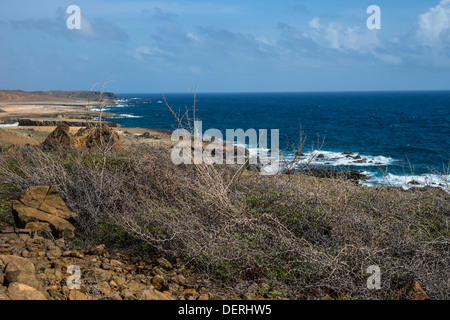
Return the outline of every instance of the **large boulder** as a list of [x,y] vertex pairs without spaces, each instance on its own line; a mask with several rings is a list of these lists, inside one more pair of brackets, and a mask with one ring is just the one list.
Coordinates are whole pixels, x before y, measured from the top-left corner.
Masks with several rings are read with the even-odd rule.
[[138,296],[139,296],[140,300],[174,300],[174,298],[173,298],[167,294],[159,291],[157,290],[152,286],[150,286],[142,291]]
[[43,143],[42,145],[46,150],[56,149],[62,146],[65,147],[73,147],[74,145],[74,140],[71,134],[70,133],[70,127],[67,123],[63,123],[59,125],[58,125],[54,131],[49,134],[46,139]]
[[6,285],[17,282],[25,284],[36,289],[40,288],[39,287],[39,282],[35,275],[35,268],[34,264],[27,259],[20,257],[12,255],[0,255],[0,269],[3,269],[3,284]]
[[117,133],[111,128],[107,124],[103,124],[99,127],[92,126],[85,128],[80,129],[75,136],[79,144],[84,145],[88,148],[93,148],[107,146],[117,151],[121,151],[124,147]]
[[74,136],[70,132],[69,124],[63,123],[56,127],[56,128],[45,140],[42,145],[45,150],[54,150],[63,147],[69,147],[76,148],[82,151],[88,149],[106,147],[118,151],[123,150],[124,146],[116,132],[106,124],[102,124],[101,126],[94,126],[93,124],[89,124],[85,127],[78,130],[78,131]]
[[32,287],[22,283],[15,282],[11,284],[10,284],[7,291],[7,294],[11,300],[47,300],[44,294]]
[[59,192],[56,186],[35,186],[23,191],[18,200],[13,203],[12,211],[17,227],[28,229],[32,231],[41,232],[46,230],[50,230],[54,238],[73,237],[75,228],[72,223],[74,223],[77,216],[74,212],[70,211],[59,196]]

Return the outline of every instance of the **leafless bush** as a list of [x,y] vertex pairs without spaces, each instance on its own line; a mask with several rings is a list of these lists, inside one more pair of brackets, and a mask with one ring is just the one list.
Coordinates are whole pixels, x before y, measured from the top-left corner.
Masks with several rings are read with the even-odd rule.
[[[193,166],[173,166],[168,150],[138,145],[126,154],[114,153],[106,155],[94,153],[81,154],[73,150],[44,152],[37,148],[19,149],[0,158],[0,177],[18,190],[34,185],[57,185],[70,209],[80,214],[78,233],[85,237],[105,237],[119,231],[148,245],[151,250],[166,254],[168,258],[181,258],[185,263],[194,265],[218,285],[227,286],[235,292],[245,292],[256,283],[259,294],[271,297],[282,296],[289,298],[402,299],[400,289],[417,280],[432,298],[449,299],[450,260],[449,245],[450,195],[435,188],[404,190],[399,188],[363,187],[344,179],[324,179],[299,175],[270,176],[246,175],[227,188],[237,169],[223,166],[207,168],[215,171],[213,177],[202,176],[206,171],[199,171]],[[366,269],[371,265],[379,265],[382,271],[382,290],[370,291],[366,286]],[[215,195],[217,188],[222,188],[223,194]],[[207,180],[220,175],[221,180]]]

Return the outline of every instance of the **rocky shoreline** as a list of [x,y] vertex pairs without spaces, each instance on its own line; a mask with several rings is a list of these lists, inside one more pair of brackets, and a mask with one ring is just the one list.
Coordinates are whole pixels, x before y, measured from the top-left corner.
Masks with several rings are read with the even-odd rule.
[[75,222],[76,214],[69,211],[59,196],[56,187],[40,186],[24,190],[20,198],[13,205],[14,226],[0,225],[0,300],[171,300],[208,300],[216,298],[207,288],[209,282],[193,277],[191,269],[185,269],[179,260],[172,263],[161,256],[155,262],[139,256],[131,256],[127,253],[116,250],[108,250],[104,244],[89,248],[77,246],[73,238],[74,226],[68,221]]
[[[118,114],[94,111],[86,107],[98,107],[108,105],[115,105],[117,100],[121,98],[110,92],[68,91],[29,92],[0,90],[0,124],[13,124],[18,123],[18,126],[56,126],[62,123],[66,123],[72,126],[86,126],[95,122],[94,119],[100,117],[109,118],[120,117]],[[118,127],[119,125],[111,121],[103,121],[111,127]]]
[[[214,295],[207,290],[203,283],[189,275],[190,271],[185,269],[179,264],[173,265],[164,258],[160,258],[155,262],[146,261],[139,257],[131,257],[117,252],[111,253],[102,244],[90,249],[74,249],[71,244],[62,239],[54,240],[21,231],[14,232],[11,228],[6,228],[0,234],[0,300],[153,300],[206,300],[213,299]],[[76,272],[70,270],[79,270],[79,289],[76,288],[77,284]]]

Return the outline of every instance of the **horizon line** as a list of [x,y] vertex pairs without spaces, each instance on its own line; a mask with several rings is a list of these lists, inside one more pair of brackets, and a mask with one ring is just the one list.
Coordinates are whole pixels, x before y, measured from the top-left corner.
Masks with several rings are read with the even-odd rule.
[[[450,92],[450,88],[448,89],[402,89],[394,90],[396,89],[386,90],[321,90],[299,91],[205,91],[197,90],[196,93],[211,94],[262,94],[269,93],[267,94],[290,93],[366,93],[409,92]],[[86,90],[88,89],[80,90],[54,89],[42,90],[34,90],[12,89],[0,89],[0,91],[19,91],[31,93],[34,92],[86,92],[90,91],[94,92],[98,92],[101,90]],[[104,90],[105,94],[107,92],[117,94],[185,94],[194,93],[190,89],[184,92],[176,91],[168,92],[134,92],[116,91]]]
[[[368,93],[405,92],[450,92],[450,89],[405,89],[401,90],[335,90],[323,91],[319,90],[303,91],[220,91],[196,91],[196,94],[202,93],[211,94],[262,94],[266,93],[270,94],[287,93]],[[192,91],[180,92],[127,92],[113,91],[113,93],[118,94],[188,94],[193,93]],[[57,89],[53,91],[58,91]]]

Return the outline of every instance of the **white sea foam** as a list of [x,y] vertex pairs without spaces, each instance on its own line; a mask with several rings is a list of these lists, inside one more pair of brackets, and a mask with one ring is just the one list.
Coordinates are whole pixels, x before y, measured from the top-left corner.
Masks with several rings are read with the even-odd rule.
[[310,156],[314,157],[315,161],[320,164],[326,164],[332,166],[383,166],[391,164],[395,161],[394,159],[380,155],[374,156],[375,155],[351,154],[345,154],[341,152],[323,151],[314,151],[306,154],[307,157]]
[[120,114],[120,117],[123,118],[142,118],[142,116],[138,116],[130,114]]
[[6,127],[19,126],[19,122],[15,122],[17,123],[9,124],[0,124],[0,127]]
[[109,108],[113,107],[111,106],[106,106],[102,108],[100,108],[97,106],[87,106],[85,107],[90,109],[90,111],[99,112],[107,112]]
[[360,181],[360,184],[369,186],[384,185],[400,187],[404,189],[409,189],[413,187],[424,187],[429,186],[441,188],[446,191],[450,192],[450,175],[429,174],[417,175],[398,175],[390,173],[384,176],[378,176],[373,173],[369,172],[365,172],[363,173],[371,178],[367,181]]
[[[287,167],[293,167],[299,169],[306,164],[313,166],[324,167],[381,167],[379,172],[364,171],[360,172],[371,179],[369,180],[361,180],[360,184],[368,186],[377,186],[381,185],[401,187],[405,189],[409,189],[413,187],[425,187],[427,186],[438,187],[450,193],[450,175],[431,174],[413,175],[401,175],[390,173],[383,176],[381,172],[386,167],[398,161],[394,159],[380,155],[376,156],[359,154],[361,158],[355,159],[358,154],[352,154],[348,155],[341,152],[323,151],[313,151],[305,154],[305,156],[297,157],[292,154],[285,154],[280,160],[280,165],[274,165],[271,167],[263,167],[262,172],[276,174],[275,168],[279,168],[278,172]],[[364,163],[355,163],[357,160],[367,159]],[[323,157],[317,157],[323,153]]]
[[319,165],[337,167],[343,167],[354,166],[358,167],[379,166],[387,166],[397,161],[391,157],[387,157],[380,155],[375,156],[373,155],[366,155],[354,153],[351,154],[340,152],[316,150],[304,154],[304,156],[298,157],[294,156],[294,154],[285,154],[284,157],[285,162],[296,162],[292,165],[299,167],[307,163],[311,163],[313,161],[315,165]]

